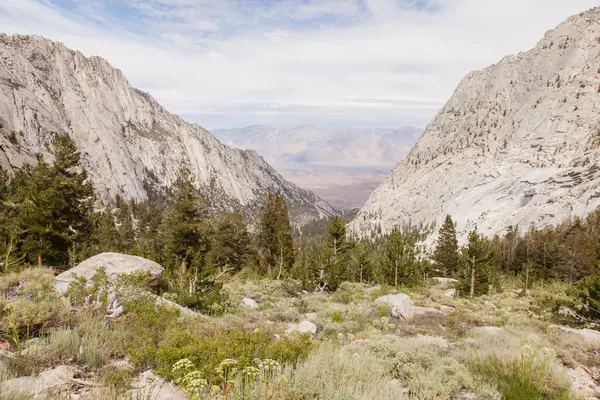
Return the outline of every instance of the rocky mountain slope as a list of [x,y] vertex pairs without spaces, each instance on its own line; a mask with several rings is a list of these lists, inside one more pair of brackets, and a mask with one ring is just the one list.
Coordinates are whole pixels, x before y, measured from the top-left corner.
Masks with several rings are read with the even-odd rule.
[[0,161],[3,167],[10,169],[32,161],[35,153],[45,151],[45,146],[54,135],[67,135],[73,139],[83,156],[83,163],[89,172],[101,199],[108,201],[118,195],[140,199],[146,198],[150,190],[163,190],[173,182],[181,165],[188,165],[211,205],[233,209],[242,209],[251,213],[256,211],[257,202],[268,187],[280,192],[287,198],[298,223],[317,216],[331,215],[335,211],[313,193],[299,188],[284,179],[254,151],[243,151],[231,148],[221,143],[206,130],[195,124],[190,124],[165,110],[147,93],[132,88],[121,72],[99,57],[89,58],[58,43],[36,36],[0,36]]
[[217,129],[212,132],[226,144],[239,148],[256,150],[271,164],[280,169],[334,168],[373,169],[390,168],[401,158],[406,155],[417,140],[423,129],[410,126],[396,129],[368,129],[346,128],[332,129],[310,126],[301,126],[293,128],[276,128],[268,126],[253,125],[245,128],[231,129]]
[[450,214],[458,224],[458,231],[464,239],[465,232],[474,226],[487,235],[497,234],[510,225],[518,225],[523,229],[558,222],[567,217],[586,214],[600,204],[600,7],[571,17],[546,35],[532,50],[505,58],[493,66],[469,74],[462,80],[452,97],[428,126],[418,142],[375,191],[350,226],[353,233],[362,234],[377,230],[388,231],[395,225],[409,222],[439,225],[446,214]]

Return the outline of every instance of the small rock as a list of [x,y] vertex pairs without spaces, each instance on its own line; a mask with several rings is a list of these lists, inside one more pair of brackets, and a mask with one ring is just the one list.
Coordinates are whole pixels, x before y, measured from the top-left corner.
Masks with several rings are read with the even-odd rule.
[[443,312],[446,313],[450,313],[456,310],[455,309],[455,308],[450,306],[442,305],[441,305],[439,309]]
[[135,369],[133,365],[129,360],[124,359],[122,360],[116,360],[110,363],[108,366],[117,370],[118,370],[122,371],[129,370],[133,371]]
[[133,399],[173,400],[189,400],[189,394],[179,387],[172,383],[167,381],[150,371],[146,371],[140,375],[132,385],[132,388],[129,393]]
[[492,303],[491,302],[486,300],[484,303],[483,302],[485,308],[489,310],[498,310],[498,308]]
[[317,326],[313,323],[305,320],[300,323],[296,325],[294,324],[290,324],[288,328],[284,333],[289,334],[295,331],[297,331],[301,333],[307,333],[316,334],[317,330]]
[[259,306],[257,302],[253,299],[245,297],[241,301],[242,305],[247,308],[251,309],[255,309]]
[[452,288],[454,289],[449,289],[443,292],[442,295],[446,297],[456,297],[456,289]]
[[438,284],[445,284],[454,283],[458,283],[458,280],[452,278],[440,277],[433,277],[432,279]]
[[108,318],[115,319],[119,317],[123,314],[124,310],[124,307],[122,306],[118,306],[109,316],[108,314]]

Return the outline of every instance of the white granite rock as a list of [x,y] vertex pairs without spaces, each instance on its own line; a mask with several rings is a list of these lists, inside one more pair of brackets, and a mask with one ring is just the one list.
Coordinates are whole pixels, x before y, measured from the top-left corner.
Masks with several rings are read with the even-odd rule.
[[[407,157],[402,159],[375,191],[349,226],[349,232],[363,236],[380,231],[385,234],[400,223],[434,224],[439,228],[448,213],[456,223],[459,242],[464,243],[468,232],[476,226],[480,232],[489,236],[503,232],[509,225],[527,228],[561,222],[566,218],[586,214],[600,205],[600,198],[597,194],[600,186],[600,138],[598,134],[598,70],[600,26],[600,8],[595,8],[569,18],[544,36],[532,50],[505,57],[495,65],[466,75],[451,98],[428,126]],[[437,228],[425,242],[429,249],[434,242]]]
[[255,309],[259,306],[257,302],[253,299],[245,297],[241,301],[242,305],[247,308],[251,309]]
[[[287,181],[254,151],[235,149],[221,143],[209,132],[196,124],[189,123],[161,107],[151,95],[131,87],[124,75],[100,57],[86,57],[81,52],[70,50],[62,44],[38,36],[8,35],[1,34],[0,39],[0,60],[9,60],[0,64],[0,146],[0,165],[9,170],[22,164],[35,162],[35,154],[41,152],[48,155],[45,146],[55,134],[68,135],[75,143],[99,197],[105,202],[114,199],[116,195],[143,201],[148,195],[148,186],[153,190],[163,191],[173,183],[181,166],[189,167],[195,181],[212,204],[228,209],[240,208],[255,216],[258,203],[268,188],[280,193],[287,199],[296,223],[301,223],[314,218],[332,216],[336,211],[312,192],[302,189]],[[16,138],[11,142],[9,136]]]
[[150,283],[154,283],[159,280],[162,275],[164,269],[156,262],[140,257],[116,253],[102,253],[85,260],[76,266],[56,276],[54,282],[55,288],[60,294],[67,290],[70,283],[78,277],[82,277],[89,281],[96,273],[99,269],[104,268],[110,280],[115,282],[119,274],[148,273]]

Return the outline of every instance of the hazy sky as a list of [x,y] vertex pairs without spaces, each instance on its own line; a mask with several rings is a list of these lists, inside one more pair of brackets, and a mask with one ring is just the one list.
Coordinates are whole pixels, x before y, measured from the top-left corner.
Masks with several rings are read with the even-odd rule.
[[597,0],[0,0],[0,30],[7,33],[35,33],[61,42],[88,55],[99,55],[124,72],[133,86],[149,92],[169,110],[209,128],[266,124],[280,126],[307,124],[330,126],[377,127],[425,126],[450,96],[462,77],[471,70],[482,68],[501,59],[505,55],[529,49],[550,29],[571,15],[598,4]]

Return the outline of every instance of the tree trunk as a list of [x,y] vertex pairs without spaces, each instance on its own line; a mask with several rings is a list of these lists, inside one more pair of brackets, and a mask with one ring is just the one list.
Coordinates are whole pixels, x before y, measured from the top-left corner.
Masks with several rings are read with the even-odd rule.
[[398,264],[396,261],[395,266],[395,274],[394,283],[396,289],[398,286]]
[[359,263],[360,275],[360,282],[362,285],[363,281],[363,267],[362,262],[360,265]]
[[525,288],[524,295],[527,296],[528,288],[529,273],[530,267],[529,263],[528,262],[526,269],[525,286]]
[[280,243],[280,255],[279,270],[277,278],[277,280],[280,280],[281,274],[282,276],[283,262],[283,246],[281,242]]
[[471,299],[474,295],[475,293],[475,258],[473,258],[471,269],[471,280],[470,295]]
[[184,278],[187,271],[186,261],[187,260],[183,259],[180,268],[180,290],[183,290],[184,282]]
[[41,255],[38,255],[38,267],[41,267],[42,265],[42,260]]

